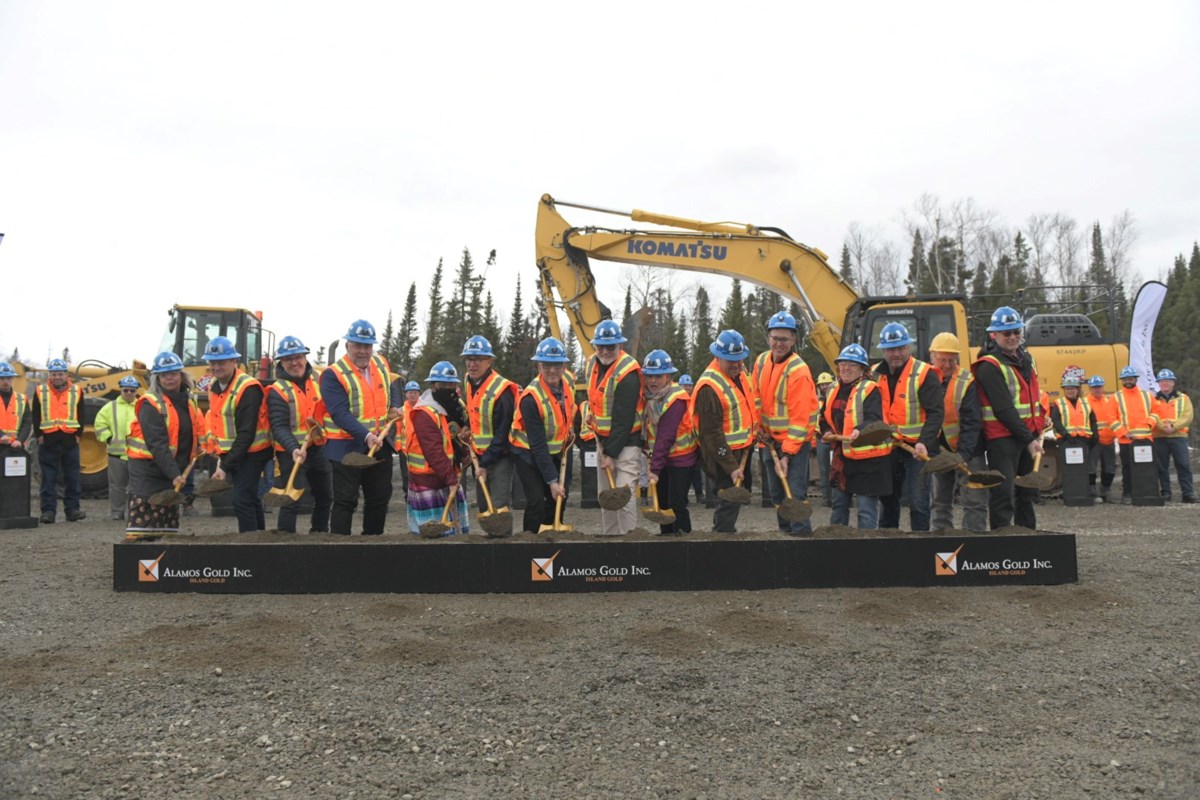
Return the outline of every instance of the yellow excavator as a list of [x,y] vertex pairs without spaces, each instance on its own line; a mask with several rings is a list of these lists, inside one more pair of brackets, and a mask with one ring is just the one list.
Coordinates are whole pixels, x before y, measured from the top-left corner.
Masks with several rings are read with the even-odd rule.
[[[262,312],[236,308],[176,305],[168,311],[170,320],[157,352],[170,351],[180,356],[197,389],[201,408],[207,408],[207,387],[211,377],[202,356],[209,340],[217,336],[225,336],[233,340],[246,360],[244,365],[250,373],[265,379],[270,373],[270,355],[273,351],[273,335],[262,328]],[[82,488],[85,496],[100,497],[107,495],[107,448],[94,437],[93,421],[104,404],[119,396],[119,381],[128,375],[137,379],[143,390],[149,386],[149,371],[145,362],[135,359],[130,366],[109,364],[99,360],[89,359],[70,366],[69,376],[81,392],[83,399],[81,418],[84,427],[80,455]],[[14,363],[14,391],[29,393],[46,378],[45,372],[20,363]]]
[[[971,364],[985,339],[984,328],[993,309],[1001,305],[1021,306],[1034,289],[1044,291],[1066,287],[1031,287],[1006,298],[988,298],[987,306],[969,310],[964,295],[930,295],[862,297],[830,266],[825,252],[796,241],[779,228],[729,222],[706,222],[637,210],[621,211],[562,201],[543,194],[537,210],[536,253],[541,292],[554,335],[560,337],[557,310],[565,312],[585,355],[590,355],[593,329],[607,315],[599,300],[590,262],[596,260],[705,272],[745,281],[774,291],[785,301],[797,304],[813,344],[830,366],[843,346],[855,342],[865,347],[874,359],[883,360],[877,345],[881,328],[890,321],[903,323],[917,343],[913,354],[928,359],[928,345],[937,334],[948,331],[956,334],[961,345],[961,363]],[[1026,318],[1026,345],[1035,358],[1043,387],[1053,396],[1058,395],[1060,379],[1066,373],[1103,376],[1109,386],[1116,386],[1119,370],[1129,362],[1128,346],[1105,337],[1088,315],[1040,304]],[[616,216],[658,227],[650,230],[612,227],[574,227],[558,212],[561,206]],[[1073,305],[1101,307],[1109,316],[1109,330],[1116,330],[1115,305],[1110,297],[1097,296]],[[752,343],[756,332],[742,331]]]

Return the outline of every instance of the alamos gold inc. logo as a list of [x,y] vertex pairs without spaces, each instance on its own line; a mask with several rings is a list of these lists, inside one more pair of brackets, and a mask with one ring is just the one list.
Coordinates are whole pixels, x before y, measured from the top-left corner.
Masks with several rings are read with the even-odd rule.
[[548,558],[533,558],[531,568],[531,581],[549,581],[553,580],[554,574],[554,561],[562,551],[560,549],[552,556]]
[[964,545],[960,545],[954,552],[945,552],[935,553],[935,574],[938,576],[952,576],[958,574],[958,567],[957,558]]
[[163,551],[158,557],[152,560],[148,559],[139,559],[138,564],[138,578],[139,582],[157,582],[159,579],[159,564],[167,552]]

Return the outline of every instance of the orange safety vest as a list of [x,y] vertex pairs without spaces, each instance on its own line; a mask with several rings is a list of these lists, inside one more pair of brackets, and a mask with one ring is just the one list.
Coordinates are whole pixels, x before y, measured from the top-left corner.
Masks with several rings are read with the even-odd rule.
[[[602,437],[607,437],[611,431],[611,417],[616,388],[622,379],[632,372],[640,373],[641,369],[636,359],[622,351],[615,362],[606,371],[603,378],[599,378],[598,361],[596,356],[592,356],[587,365],[588,399],[598,433]],[[640,391],[631,433],[635,433],[641,430],[641,423],[644,406],[644,400]]]
[[412,419],[415,414],[424,413],[432,417],[440,429],[441,437],[442,452],[449,461],[453,463],[453,448],[448,418],[429,406],[413,406],[405,409],[406,425],[409,434],[406,449],[407,464],[410,474],[426,475],[435,473],[429,465],[425,456],[419,437],[413,434]]
[[395,450],[399,453],[405,453],[407,446],[407,439],[409,431],[409,413],[415,406],[415,401],[405,400],[402,409],[402,413],[397,423],[397,429],[395,439]]
[[1193,417],[1193,406],[1188,395],[1177,392],[1177,396],[1168,400],[1163,400],[1156,397],[1157,411],[1159,421],[1183,421],[1183,425],[1176,428],[1175,433],[1166,433],[1157,429],[1154,434],[1156,438],[1185,438],[1189,435],[1190,423]]
[[15,439],[19,431],[21,422],[27,410],[28,404],[28,398],[24,393],[13,391],[7,406],[0,400],[0,436],[7,436]]
[[[676,440],[666,456],[671,458],[688,454],[698,450],[698,440],[696,435],[694,418],[686,410],[677,427]],[[678,402],[690,405],[690,398],[684,390],[677,385],[672,385],[661,402],[662,410],[659,417]],[[643,428],[646,438],[646,447],[652,453],[657,436],[658,422],[652,422],[647,414],[644,421]]]
[[37,389],[41,412],[40,429],[42,435],[59,431],[70,433],[78,432],[81,426],[78,414],[81,399],[79,390],[73,383],[69,383],[67,388],[61,392],[52,390],[48,383],[39,385]]
[[[880,387],[875,381],[861,379],[851,393],[845,408],[842,429],[839,435],[848,436],[855,430],[861,428],[866,398]],[[890,439],[877,445],[865,446],[856,446],[847,441],[841,441],[843,456],[853,460],[862,460],[889,455],[893,447],[894,440]],[[832,403],[827,395],[824,414],[830,429],[836,431],[834,424]],[[830,396],[836,393],[838,386],[830,391]]]
[[756,395],[757,409],[762,421],[774,440],[781,443],[792,442],[792,446],[783,448],[786,455],[797,454],[816,426],[819,406],[810,368],[798,354],[792,354],[781,364],[774,363],[770,350],[758,355],[752,370],[752,380]]
[[1152,438],[1158,418],[1155,412],[1155,401],[1152,394],[1147,390],[1135,387],[1131,389],[1122,388],[1115,393],[1120,415],[1118,434],[1120,444],[1130,444],[1134,438],[1143,439]]
[[1087,398],[1081,395],[1073,405],[1066,397],[1059,398],[1056,403],[1062,425],[1068,437],[1082,437],[1087,438],[1091,436],[1091,427],[1090,422],[1091,408]]
[[943,434],[949,450],[957,453],[961,433],[960,411],[963,400],[967,392],[973,386],[974,378],[968,369],[959,366],[957,371],[948,381],[945,388],[944,407]]
[[[252,386],[262,386],[257,380],[248,375],[239,367],[233,380],[223,393],[219,394],[209,388],[209,407],[206,417],[208,431],[215,437],[220,454],[225,454],[229,452],[237,435],[236,424],[236,408],[246,389]],[[270,428],[266,403],[264,396],[258,410],[258,416],[254,435],[248,451],[257,452],[271,447]]]
[[[1039,392],[1036,366],[1032,373],[1032,380],[1027,382],[1021,374],[1010,365],[1003,363],[994,355],[984,355],[971,365],[973,376],[979,364],[986,362],[991,363],[999,369],[1003,377],[1017,413],[1026,426],[1035,436],[1040,432],[1042,425],[1039,415]],[[1013,436],[1007,427],[997,419],[990,400],[980,386],[978,387],[982,416],[982,432],[986,440],[993,440]]]
[[466,383],[466,406],[472,435],[473,447],[477,455],[482,454],[494,440],[494,432],[492,426],[492,420],[495,404],[504,392],[511,392],[514,399],[520,394],[517,384],[504,378],[492,369],[477,389],[472,386],[469,379]]
[[888,378],[882,374],[877,381],[882,395],[884,422],[896,426],[899,439],[912,444],[918,440],[926,417],[925,410],[921,407],[919,399],[919,389],[926,376],[933,370],[931,365],[910,357],[896,381],[897,393],[893,399]]
[[1093,394],[1088,397],[1089,405],[1096,416],[1099,435],[1099,444],[1105,446],[1110,445],[1118,439],[1116,431],[1120,423],[1120,409],[1115,397],[1111,394],[1104,394],[1099,400]]
[[[749,376],[743,374],[740,386],[729,379],[719,368],[717,359],[714,358],[696,383],[691,399],[690,411],[692,417],[696,418],[695,401],[701,386],[711,386],[723,406],[723,426],[725,438],[729,449],[741,449],[752,442],[758,422],[755,394]],[[699,428],[697,420],[696,426],[697,432]]]
[[[329,367],[346,392],[351,412],[358,421],[371,430],[381,429],[387,424],[390,405],[389,388],[393,379],[387,361],[377,353],[373,353],[368,368],[369,379],[365,379],[346,355]],[[328,439],[353,439],[352,434],[339,428],[327,410],[323,422]]]
[[522,391],[517,400],[517,407],[510,433],[510,445],[529,451],[530,447],[524,419],[520,406],[525,396],[532,396],[537,402],[540,416],[546,431],[546,437],[550,454],[555,455],[562,451],[565,442],[570,433],[575,411],[575,404],[570,384],[564,379],[561,385],[564,401],[560,404],[555,401],[549,386],[540,374]]
[[[135,404],[133,425],[126,439],[126,452],[129,459],[153,460],[154,456],[145,443],[143,431],[137,416],[143,404],[148,404],[156,411],[163,415],[168,435],[170,452],[173,458],[178,454],[179,444],[179,416],[173,404],[167,398],[147,392],[137,399]],[[199,440],[205,435],[205,419],[194,398],[188,396],[189,415],[192,425],[192,440],[189,453],[197,452]]]
[[[283,377],[272,384],[267,391],[274,391],[288,404],[290,429],[298,444],[303,445],[307,439],[310,426],[308,420],[318,421],[324,415],[319,384],[311,374],[304,380],[304,391],[298,391],[295,382]],[[284,446],[275,441],[274,446],[275,451],[282,451]]]

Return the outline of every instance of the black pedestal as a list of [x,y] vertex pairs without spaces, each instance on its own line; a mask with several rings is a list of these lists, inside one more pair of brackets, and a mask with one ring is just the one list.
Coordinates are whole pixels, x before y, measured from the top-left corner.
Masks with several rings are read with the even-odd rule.
[[0,529],[13,529],[36,528],[38,524],[37,518],[31,515],[31,464],[29,455],[25,450],[4,446],[0,450],[0,520]]
[[1058,451],[1058,465],[1060,471],[1063,503],[1067,506],[1089,506],[1093,504],[1093,500],[1089,493],[1089,477],[1087,459],[1088,447],[1075,441],[1061,442]]
[[1132,497],[1132,504],[1136,506],[1162,506],[1165,502],[1160,492],[1157,469],[1153,456],[1153,447],[1151,441],[1137,442],[1127,446],[1132,447],[1132,468],[1130,477]]
[[597,452],[594,440],[586,441],[580,440],[578,446],[580,458],[578,463],[581,481],[580,508],[599,508],[598,495]]

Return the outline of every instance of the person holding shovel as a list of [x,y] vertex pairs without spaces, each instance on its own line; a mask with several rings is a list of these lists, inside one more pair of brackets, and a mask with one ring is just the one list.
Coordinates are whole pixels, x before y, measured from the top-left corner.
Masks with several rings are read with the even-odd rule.
[[876,368],[884,413],[884,421],[896,427],[896,439],[912,448],[913,453],[903,447],[894,447],[889,457],[892,463],[892,491],[881,497],[879,527],[883,529],[899,529],[902,500],[908,500],[911,531],[928,531],[930,526],[930,502],[928,482],[920,478],[924,457],[931,457],[939,453],[938,442],[944,419],[944,398],[940,375],[928,364],[911,356],[911,346],[915,343],[906,326],[899,322],[890,322],[881,329],[879,343],[885,359]]
[[[754,364],[751,375],[763,431],[760,437],[765,445],[776,449],[780,471],[785,475],[792,497],[802,499],[807,495],[810,454],[809,433],[817,423],[818,401],[811,371],[807,364],[795,351],[799,335],[797,323],[793,315],[781,310],[769,319],[767,325],[767,342],[769,349],[759,355]],[[761,451],[763,471],[772,502],[779,510],[785,499],[785,492],[772,455],[765,448]],[[808,536],[812,531],[810,519],[790,522],[777,514],[778,527],[781,532],[793,536]]]
[[[954,333],[943,332],[936,335],[930,345],[930,359],[941,380],[944,399],[944,415],[939,445],[947,451],[958,453],[972,472],[978,473],[986,469],[981,430],[981,411],[972,373],[960,364],[960,343]],[[953,505],[957,489],[963,509],[963,528],[975,532],[987,532],[987,490],[969,488],[968,474],[958,469],[928,475],[932,485],[932,530],[953,529]]]
[[877,382],[866,377],[869,364],[866,351],[857,343],[844,347],[835,362],[839,383],[827,395],[821,423],[822,439],[831,446],[830,483],[833,503],[831,517],[831,525],[848,525],[851,497],[855,498],[857,511],[857,527],[861,530],[876,529],[878,520],[878,498],[892,491],[892,473],[889,458],[894,442],[890,439],[876,445],[855,445],[861,429],[869,423],[880,423],[883,419],[882,395]]
[[1030,354],[1022,347],[1023,319],[1012,307],[999,307],[993,312],[988,328],[989,340],[984,352],[971,366],[981,407],[982,428],[988,467],[1003,474],[1005,481],[989,491],[989,520],[992,531],[1015,524],[1032,530],[1037,529],[1034,502],[1039,490],[1014,484],[1016,476],[1030,474],[1036,454],[1042,452],[1041,436],[1046,420],[1041,414],[1038,378]]
[[536,534],[543,525],[553,521],[555,501],[568,496],[563,459],[569,459],[569,444],[572,437],[571,425],[576,410],[572,386],[563,377],[568,358],[562,342],[552,336],[540,341],[531,360],[537,364],[538,374],[520,394],[510,434],[515,471],[527,498],[521,527],[525,533]]
[[179,356],[170,352],[161,352],[153,359],[149,389],[135,402],[134,417],[126,443],[128,462],[128,505],[126,539],[132,541],[157,538],[164,533],[173,533],[179,530],[181,505],[177,503],[161,504],[150,501],[156,494],[172,491],[181,495],[186,479],[189,463],[200,454],[200,444],[206,435],[206,422],[193,396],[191,381]]
[[265,530],[264,508],[258,490],[266,463],[272,456],[270,429],[263,388],[259,381],[249,376],[240,366],[238,361],[241,357],[232,341],[223,335],[209,340],[203,358],[208,364],[213,377],[209,390],[209,407],[206,417],[207,430],[215,437],[219,455],[217,468],[211,473],[214,480],[231,480],[233,492],[232,502],[240,533]]
[[[462,458],[455,448],[455,437],[451,434],[449,409],[461,402],[458,396],[459,377],[454,366],[449,361],[440,361],[433,365],[426,380],[428,386],[413,407],[405,412],[408,435],[406,455],[410,481],[407,502],[409,531],[427,538],[469,533],[468,504],[459,479]],[[448,504],[453,510],[450,528],[438,528],[436,524],[442,521]]]
[[[476,495],[476,508],[483,509],[487,507],[482,484],[488,487],[494,507],[503,508],[511,504],[513,477],[513,466],[509,443],[509,432],[516,409],[516,399],[520,391],[517,384],[503,377],[492,368],[494,357],[491,344],[484,336],[471,336],[465,343],[461,355],[465,359],[467,378],[465,386],[466,409],[469,422],[469,433],[465,436],[467,443],[474,451],[478,460]],[[490,537],[503,537],[504,532],[489,532]]]
[[750,355],[743,336],[733,329],[720,332],[709,348],[714,358],[696,383],[691,408],[697,430],[700,461],[705,472],[712,476],[718,497],[713,519],[713,531],[723,533],[736,533],[736,525],[742,503],[720,496],[723,491],[739,488],[743,497],[748,494],[752,484],[748,463],[748,456],[753,446],[758,424],[754,390],[749,376],[743,374],[743,362]]
[[[631,487],[638,481],[642,446],[641,421],[643,408],[642,381],[640,366],[634,357],[623,351],[622,345],[628,341],[615,321],[606,319],[598,324],[591,342],[597,350],[587,363],[586,378],[589,409],[593,417],[597,435],[598,477],[601,486],[607,485],[610,472],[617,487]],[[637,526],[636,500],[631,491],[629,501],[618,510],[601,509],[602,536],[626,535]]]
[[645,400],[643,427],[647,447],[649,451],[648,470],[650,490],[657,493],[659,506],[675,513],[671,523],[660,523],[660,533],[664,535],[689,534],[692,528],[688,506],[688,495],[698,460],[698,447],[694,428],[695,422],[689,411],[689,396],[683,388],[673,382],[671,375],[678,371],[668,354],[662,350],[652,350],[642,362]]
[[[392,490],[394,440],[391,435],[390,422],[400,415],[393,412],[391,400],[393,377],[386,359],[373,351],[377,340],[375,328],[367,321],[359,319],[351,324],[345,336],[347,354],[321,372],[319,383],[320,393],[326,410],[322,423],[328,439],[324,451],[331,464],[334,496],[330,522],[330,533],[350,536],[353,516],[358,504],[360,491],[363,498],[363,535],[382,535]],[[375,462],[363,467],[348,467],[343,461],[350,454],[367,455]]]
[[[328,533],[333,496],[331,467],[324,453],[323,436],[316,422],[325,415],[319,388],[307,356],[310,351],[298,337],[286,336],[280,340],[275,356],[281,374],[267,389],[267,404],[273,442],[279,467],[276,483],[277,488],[283,489],[296,464],[300,465],[293,484],[294,488],[310,490],[313,502],[310,533]],[[300,501],[296,500],[280,507],[277,523],[279,533],[295,533]]]

